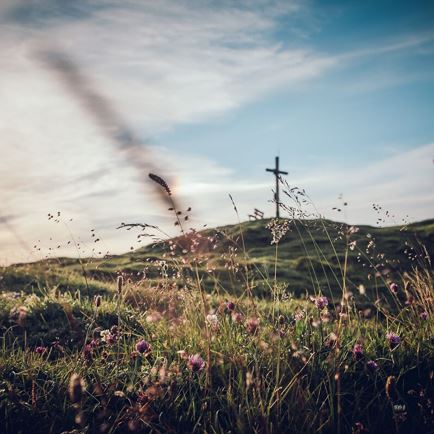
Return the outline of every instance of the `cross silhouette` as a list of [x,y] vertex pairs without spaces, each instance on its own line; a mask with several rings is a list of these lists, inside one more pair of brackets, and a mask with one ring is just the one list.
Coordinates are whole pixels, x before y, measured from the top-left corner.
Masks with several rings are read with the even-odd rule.
[[275,167],[276,168],[272,169],[267,168],[266,170],[267,172],[271,172],[275,175],[276,187],[275,193],[274,196],[276,204],[276,218],[280,217],[279,186],[279,175],[287,175],[288,173],[289,172],[281,171],[279,169],[279,156],[275,157]]

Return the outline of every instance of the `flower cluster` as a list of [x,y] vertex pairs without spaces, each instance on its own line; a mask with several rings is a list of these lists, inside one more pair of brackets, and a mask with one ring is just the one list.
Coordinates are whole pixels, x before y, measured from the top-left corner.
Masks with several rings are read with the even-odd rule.
[[146,355],[150,353],[152,349],[151,345],[146,341],[142,339],[136,343],[135,348],[136,351],[141,354],[145,354]]
[[246,329],[248,333],[252,335],[256,335],[258,331],[259,327],[259,322],[258,318],[255,317],[249,318],[246,323]]
[[373,360],[369,360],[366,364],[367,367],[369,371],[374,372],[378,370],[378,364]]
[[100,331],[101,340],[107,344],[109,345],[113,345],[117,340],[119,336],[119,331],[117,326],[112,326],[109,331],[108,329]]
[[235,309],[235,304],[231,301],[227,301],[226,303],[226,307],[229,312],[233,312]]
[[212,329],[217,330],[219,326],[219,320],[216,314],[209,314],[206,316],[206,320]]
[[193,355],[188,356],[188,368],[193,372],[198,372],[204,369],[205,365],[205,361],[204,360],[200,355],[201,354],[197,354]]
[[314,302],[318,310],[322,310],[326,307],[328,306],[329,302],[327,297],[323,296],[319,296],[314,299]]
[[273,219],[267,224],[266,228],[269,229],[272,235],[272,239],[271,244],[278,244],[283,237],[288,231],[290,226],[290,221],[288,220],[279,221],[278,219]]
[[42,355],[46,353],[47,352],[47,348],[43,346],[39,346],[35,348],[35,353]]
[[427,311],[425,310],[426,311],[422,311],[419,316],[420,316],[420,318],[426,321],[428,319],[429,315]]
[[394,294],[397,294],[398,292],[399,287],[398,287],[397,283],[393,282],[389,285],[389,287],[390,291]]
[[401,340],[400,336],[395,333],[391,332],[388,332],[386,335],[390,348],[393,349],[397,347],[401,342]]
[[362,359],[364,355],[364,352],[362,344],[358,343],[354,345],[352,353],[353,353],[353,359],[357,361]]
[[235,312],[235,311],[231,313],[231,318],[233,322],[237,324],[241,324],[243,322],[244,318],[243,314],[239,313],[241,312]]

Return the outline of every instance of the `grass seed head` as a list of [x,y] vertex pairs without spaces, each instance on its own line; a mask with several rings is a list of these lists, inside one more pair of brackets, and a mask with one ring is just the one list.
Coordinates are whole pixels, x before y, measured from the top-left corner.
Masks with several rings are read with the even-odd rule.
[[396,378],[393,376],[389,376],[387,379],[386,383],[385,388],[386,395],[389,401],[393,402],[397,399],[396,384]]
[[102,297],[100,295],[96,295],[98,296],[95,296],[94,301],[95,307],[98,309],[101,305],[102,301]]
[[149,173],[149,178],[164,188],[164,189],[170,197],[172,195],[171,191],[166,181],[159,176],[155,174],[151,173]]
[[72,403],[75,404],[79,403],[81,400],[86,387],[84,380],[77,374],[73,373],[70,378],[69,385],[69,397]]
[[118,276],[117,281],[117,290],[119,294],[121,294],[123,289],[124,279],[123,281],[123,276]]

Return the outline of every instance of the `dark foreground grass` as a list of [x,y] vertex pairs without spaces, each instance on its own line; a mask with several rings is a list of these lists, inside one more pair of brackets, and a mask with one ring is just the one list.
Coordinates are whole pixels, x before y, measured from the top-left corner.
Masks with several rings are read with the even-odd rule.
[[434,293],[429,273],[418,272],[399,285],[398,292],[412,291],[414,302],[402,305],[398,312],[391,313],[386,306],[362,312],[349,303],[344,312],[340,306],[325,305],[321,297],[314,300],[261,301],[245,298],[229,303],[213,295],[202,299],[199,291],[135,289],[130,291],[127,284],[122,285],[120,297],[117,292],[95,299],[56,291],[43,295],[3,293],[1,310],[0,401],[0,430],[5,433],[92,432],[213,432],[217,433],[272,432],[384,432],[430,432],[434,429],[433,400],[434,328],[432,299],[419,298]]

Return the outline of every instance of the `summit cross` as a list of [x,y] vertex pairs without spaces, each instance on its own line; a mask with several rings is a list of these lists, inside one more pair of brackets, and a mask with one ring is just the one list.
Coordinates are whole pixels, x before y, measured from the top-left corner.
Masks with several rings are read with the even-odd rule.
[[275,157],[275,167],[276,168],[272,169],[267,168],[266,171],[268,172],[272,172],[275,176],[276,187],[274,197],[276,204],[276,218],[280,218],[280,208],[279,187],[279,175],[288,175],[288,172],[283,171],[279,170],[279,157]]

